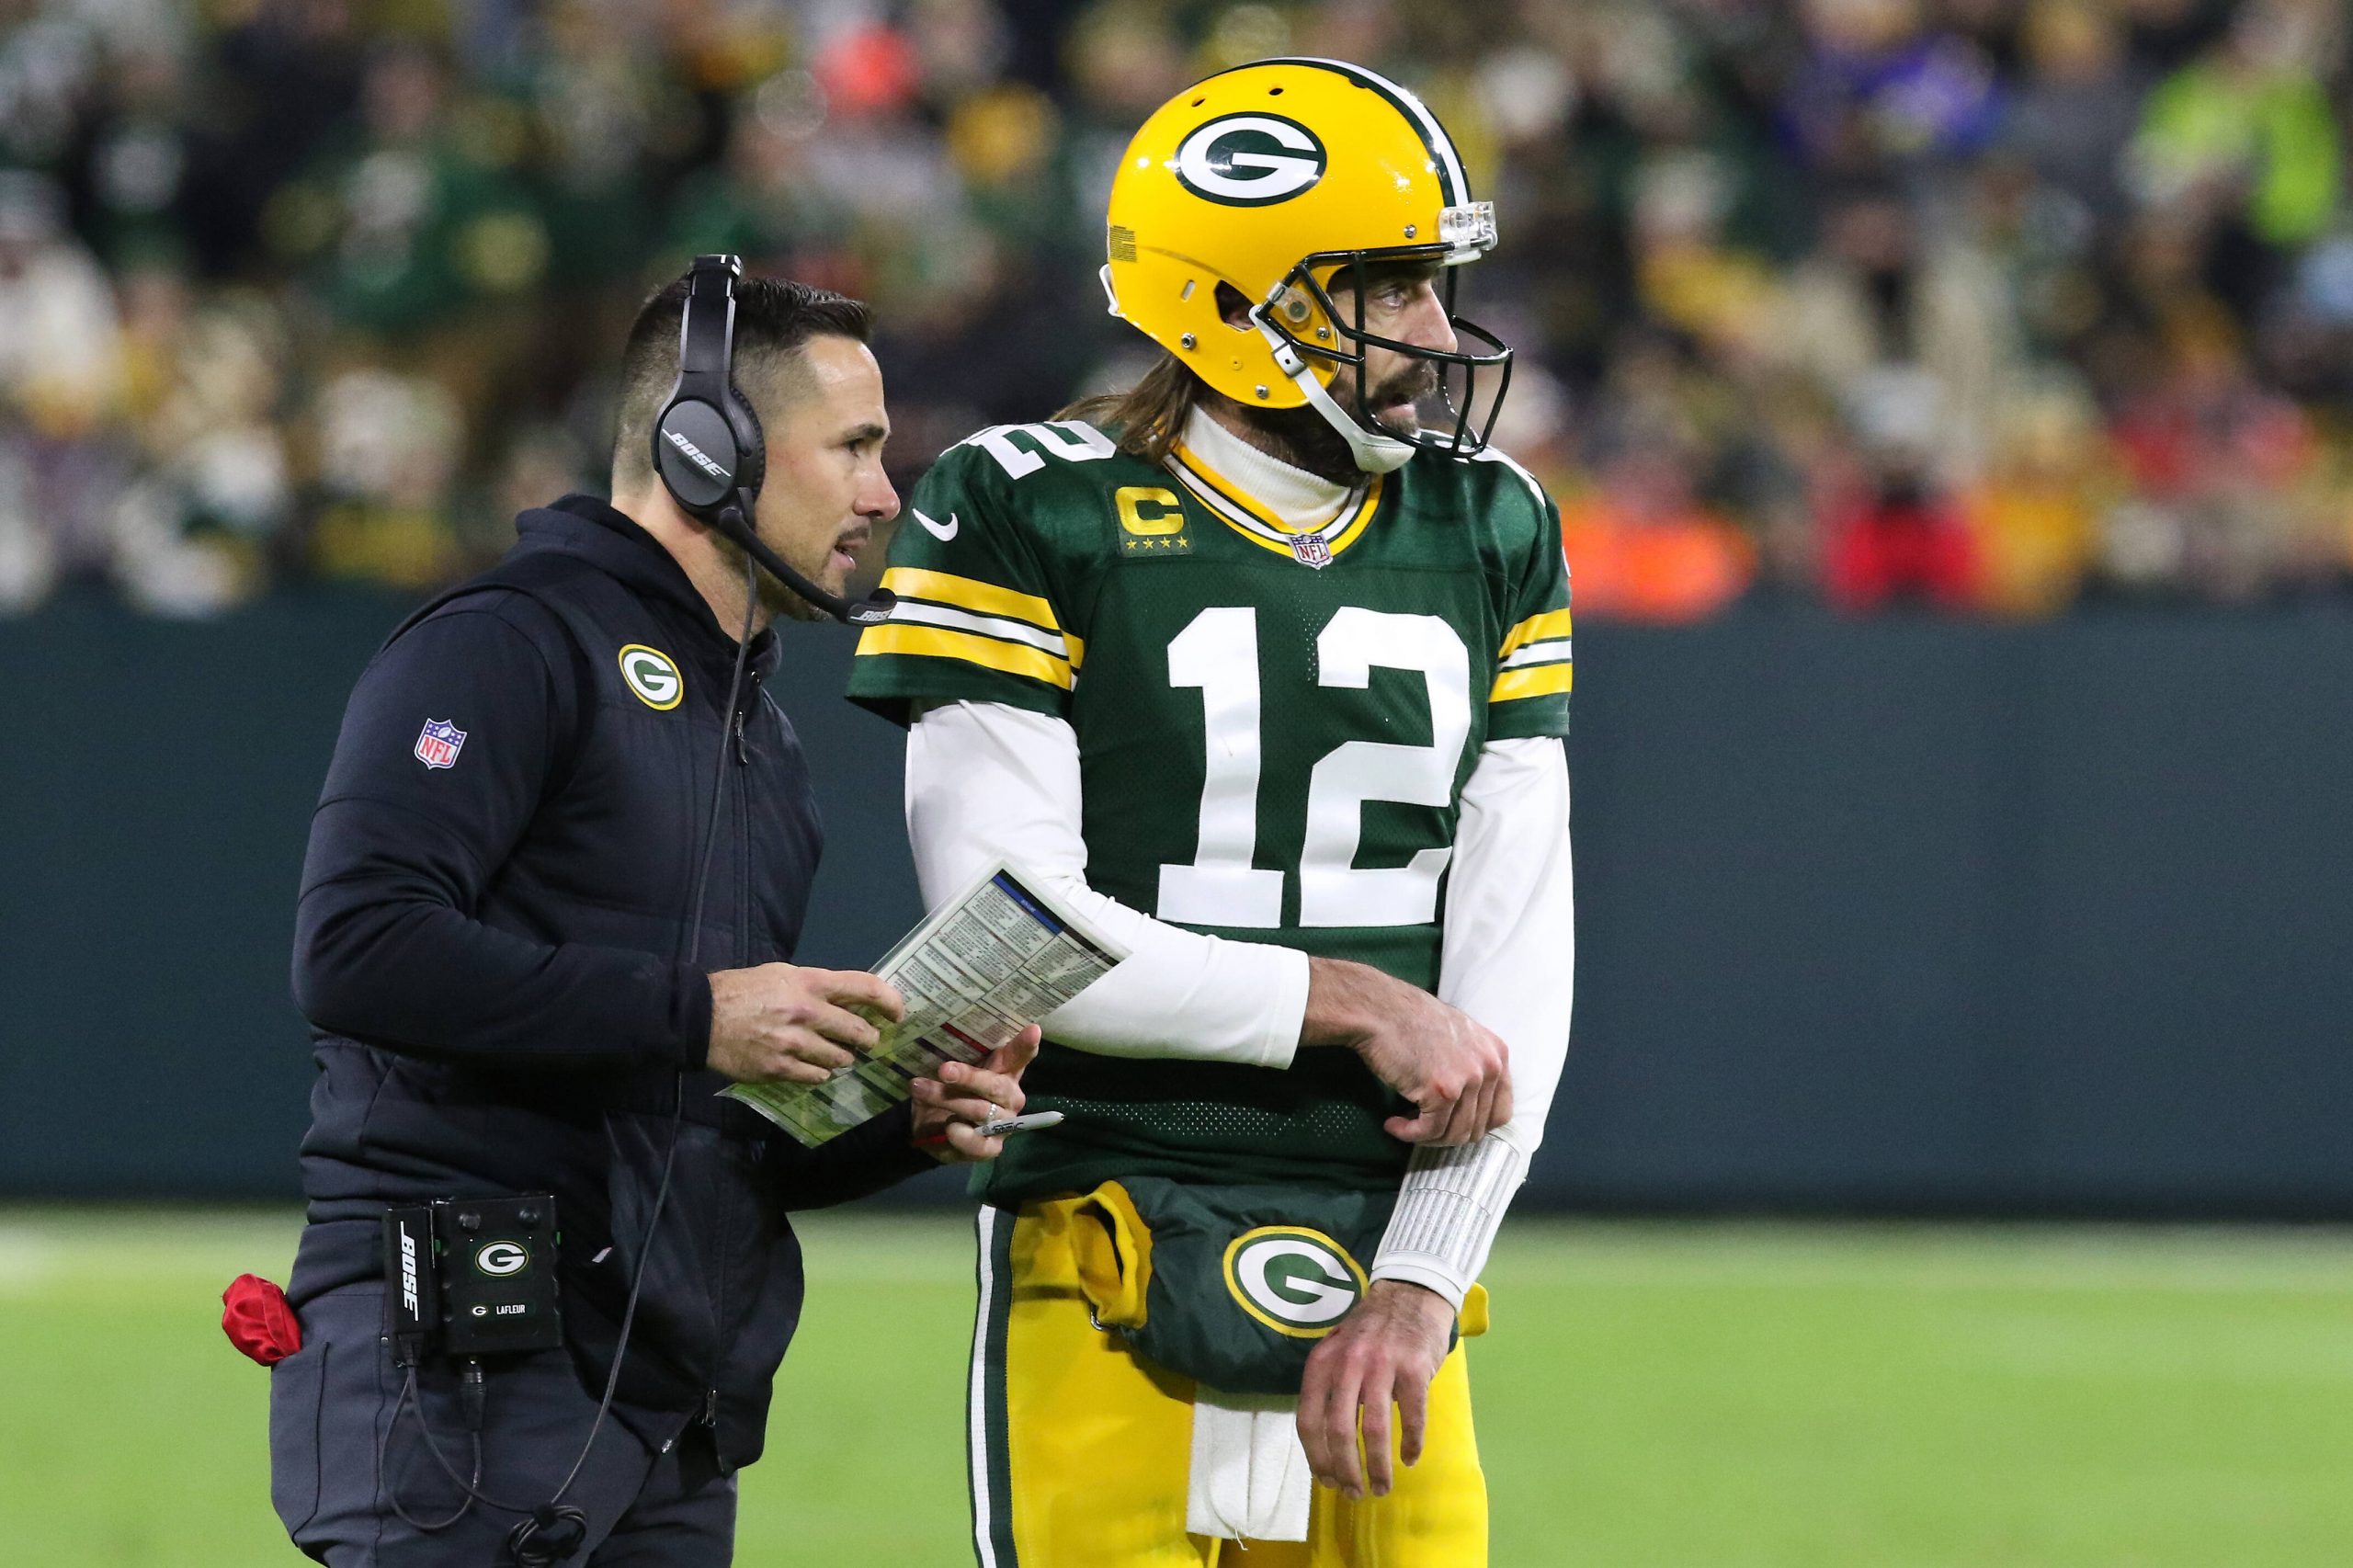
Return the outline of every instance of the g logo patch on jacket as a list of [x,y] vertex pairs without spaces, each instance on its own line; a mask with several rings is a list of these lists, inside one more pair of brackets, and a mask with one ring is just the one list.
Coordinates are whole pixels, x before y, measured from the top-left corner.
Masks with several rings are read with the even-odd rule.
[[649,707],[661,711],[675,709],[683,699],[684,677],[672,658],[659,651],[642,644],[629,644],[619,651],[619,665],[623,679],[631,693]]
[[1298,1226],[1267,1226],[1249,1231],[1235,1238],[1224,1254],[1225,1282],[1235,1301],[1254,1319],[1280,1334],[1296,1338],[1318,1338],[1329,1333],[1368,1287],[1365,1273],[1342,1245],[1319,1231]]

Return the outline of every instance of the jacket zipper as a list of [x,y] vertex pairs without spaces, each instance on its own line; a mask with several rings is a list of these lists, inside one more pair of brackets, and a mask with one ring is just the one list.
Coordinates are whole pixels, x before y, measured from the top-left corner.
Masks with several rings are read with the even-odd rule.
[[[739,789],[736,793],[735,810],[738,821],[738,851],[736,875],[738,892],[736,963],[748,964],[751,858],[749,842],[751,818],[746,790]],[[714,1251],[718,1272],[712,1301],[714,1324],[724,1325],[729,1273],[727,1206],[723,1192],[719,1199]],[[699,1424],[715,1430],[721,1392],[716,1381],[725,1358],[722,1347],[708,1381]],[[745,728],[749,701],[740,702],[731,718],[738,768],[749,768]],[[756,700],[759,687],[756,671],[749,676],[750,700]]]

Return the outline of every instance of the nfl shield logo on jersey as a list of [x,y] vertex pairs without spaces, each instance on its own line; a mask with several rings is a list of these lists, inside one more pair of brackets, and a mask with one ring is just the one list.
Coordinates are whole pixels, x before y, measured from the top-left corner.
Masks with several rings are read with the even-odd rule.
[[456,762],[467,737],[467,733],[455,727],[451,722],[427,719],[414,748],[414,755],[430,769],[449,768]]
[[1312,568],[1320,570],[1334,559],[1329,544],[1323,537],[1315,535],[1298,535],[1290,540],[1292,551],[1299,562]]

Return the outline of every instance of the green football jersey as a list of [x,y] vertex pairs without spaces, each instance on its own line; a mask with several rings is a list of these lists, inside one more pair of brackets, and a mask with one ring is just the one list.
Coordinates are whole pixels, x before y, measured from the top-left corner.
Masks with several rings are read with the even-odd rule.
[[[890,621],[862,634],[850,682],[852,699],[903,722],[921,701],[995,701],[1066,719],[1079,742],[1089,886],[1131,908],[1193,930],[1361,961],[1428,990],[1438,985],[1446,881],[1463,786],[1485,741],[1566,733],[1572,672],[1568,591],[1556,508],[1517,464],[1421,453],[1396,472],[1370,479],[1324,528],[1295,533],[1181,448],[1162,466],[1123,452],[1092,425],[1068,421],[987,428],[943,455],[917,486],[882,582],[900,597]],[[1030,1107],[1065,1112],[1061,1129],[1012,1139],[983,1184],[994,1202],[1085,1188],[1119,1175],[1393,1187],[1410,1153],[1381,1126],[1404,1107],[1347,1051],[1302,1049],[1290,1069],[1091,1055],[1049,1043],[1029,1076]]]

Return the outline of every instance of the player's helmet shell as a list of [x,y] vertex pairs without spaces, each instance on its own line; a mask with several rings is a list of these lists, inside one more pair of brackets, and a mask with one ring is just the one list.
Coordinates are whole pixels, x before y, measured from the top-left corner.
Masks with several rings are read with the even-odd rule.
[[[1361,326],[1361,289],[1352,312],[1336,308],[1328,289],[1336,276],[1375,262],[1426,260],[1451,268],[1492,249],[1496,235],[1492,203],[1472,201],[1458,153],[1438,119],[1410,92],[1376,74],[1339,61],[1279,58],[1254,62],[1206,78],[1163,105],[1135,134],[1117,171],[1108,205],[1106,285],[1113,309],[1224,394],[1245,405],[1284,409],[1313,403],[1349,438],[1365,468],[1393,469],[1421,445],[1466,453],[1484,445],[1512,356],[1492,335],[1453,317],[1461,351],[1442,353],[1369,335]],[[1462,391],[1450,428],[1430,428],[1410,437],[1340,409],[1327,390],[1344,369],[1358,375],[1360,409],[1363,348],[1369,344],[1432,360]],[[1253,306],[1248,325],[1227,323],[1218,301],[1219,283],[1230,284]],[[1483,372],[1498,379],[1478,429],[1471,429],[1474,378]]]

